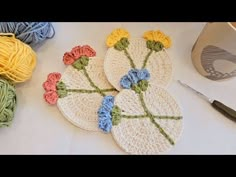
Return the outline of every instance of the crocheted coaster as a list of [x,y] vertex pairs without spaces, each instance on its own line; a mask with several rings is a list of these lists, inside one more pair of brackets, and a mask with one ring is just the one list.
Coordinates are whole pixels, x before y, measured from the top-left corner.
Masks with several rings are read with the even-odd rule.
[[172,70],[172,63],[165,49],[170,47],[171,43],[170,38],[163,33],[159,31],[149,31],[143,34],[145,39],[141,38],[129,38],[129,34],[126,30],[122,29],[116,29],[108,36],[107,41],[107,46],[110,47],[107,52],[105,59],[104,67],[105,73],[109,81],[117,90],[121,90],[120,82],[120,78],[126,74],[131,68],[136,69],[148,69],[152,77],[151,76],[150,82],[154,84],[162,87],[166,87],[171,80]]
[[115,97],[114,106],[120,109],[120,120],[113,126],[111,131],[115,140],[119,146],[127,152],[133,154],[157,154],[164,153],[170,149],[174,145],[178,139],[182,131],[183,124],[180,109],[175,101],[172,96],[168,94],[169,93],[162,88],[149,86],[147,91],[140,95],[135,93],[135,91],[131,90],[124,89]]
[[[182,118],[180,109],[175,101],[164,88],[158,87],[148,82],[150,76],[148,71],[139,73],[135,75],[137,71],[133,69],[129,73],[128,77],[131,77],[135,82],[131,82],[131,89],[124,89],[115,97],[109,96],[105,96],[98,111],[99,123],[99,128],[106,132],[112,132],[114,138],[121,148],[125,150],[126,152],[134,154],[156,154],[165,152],[171,148],[176,142],[182,130]],[[122,87],[125,85],[122,81]],[[143,79],[140,80],[140,75]]]
[[[70,52],[65,53],[63,60],[65,64],[70,65],[66,69],[62,76],[58,73],[52,73],[48,75],[48,79],[43,85],[46,91],[44,95],[45,100],[50,104],[57,104],[58,108],[67,119],[74,124],[79,127],[87,130],[94,131],[100,131],[98,128],[98,120],[97,111],[102,101],[104,96],[109,95],[116,95],[117,91],[110,85],[106,78],[103,70],[103,66],[104,60],[100,58],[95,57],[95,51],[88,46],[77,46]],[[91,51],[87,53],[85,51]]]

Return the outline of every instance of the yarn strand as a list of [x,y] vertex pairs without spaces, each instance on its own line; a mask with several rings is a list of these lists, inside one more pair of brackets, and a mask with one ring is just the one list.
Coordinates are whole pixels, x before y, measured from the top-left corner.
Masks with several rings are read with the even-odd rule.
[[149,118],[152,123],[158,128],[160,133],[168,140],[171,145],[174,145],[175,144],[171,137],[167,134],[163,128],[155,121],[155,118],[152,114],[148,109],[146,105],[144,100],[143,95],[141,92],[139,95],[138,93],[140,101],[142,105],[144,111]]
[[48,22],[0,22],[0,32],[5,33],[14,33],[17,39],[21,40],[23,42],[30,45],[30,46],[34,46],[42,42],[47,39],[53,38],[55,34],[55,30],[52,24]]
[[116,91],[116,89],[112,89],[114,88],[110,89],[100,89],[100,90],[99,92],[96,88],[96,90],[92,90],[80,89],[67,89],[68,92],[85,93],[100,93],[100,91],[103,92],[109,92]]
[[[182,119],[182,116],[162,116],[154,115],[152,116],[153,118],[162,119],[177,120]],[[144,115],[121,115],[120,114],[121,118],[132,119],[143,118],[147,118],[150,116],[146,114]]]
[[36,65],[36,55],[32,48],[26,44],[15,38],[15,35],[10,33],[5,33],[7,34],[0,34],[0,74],[5,77],[14,82],[15,83],[23,82],[31,78],[32,73]]
[[9,126],[11,123],[13,119],[16,106],[17,100],[15,90],[15,88],[11,83],[4,79],[0,78],[0,127],[7,126]]

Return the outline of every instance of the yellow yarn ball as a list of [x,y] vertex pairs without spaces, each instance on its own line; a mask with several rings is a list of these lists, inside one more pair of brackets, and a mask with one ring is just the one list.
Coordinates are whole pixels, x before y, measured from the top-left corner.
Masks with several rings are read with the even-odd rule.
[[30,78],[31,78],[32,74],[33,71],[36,65],[36,55],[32,48],[26,44],[15,38],[15,35],[11,33],[0,33],[0,75],[1,75],[16,83],[24,82]]

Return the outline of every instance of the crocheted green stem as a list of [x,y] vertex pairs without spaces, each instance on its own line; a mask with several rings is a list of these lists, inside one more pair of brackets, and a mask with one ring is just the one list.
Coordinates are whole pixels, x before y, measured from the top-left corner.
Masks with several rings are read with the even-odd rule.
[[144,101],[143,95],[142,92],[138,94],[139,96],[139,98],[140,100],[145,113],[146,113],[146,114],[150,119],[153,124],[158,128],[160,133],[170,142],[170,144],[174,145],[174,142],[170,137],[158,123],[156,123],[155,118],[150,112],[147,107]]
[[150,50],[146,56],[144,61],[143,64],[142,68],[143,70],[146,66],[148,60],[153,51],[154,50]]
[[133,60],[128,52],[126,48],[125,47],[124,52],[126,56],[129,60],[131,67],[135,69],[136,67],[133,61]]
[[121,115],[121,118],[133,119],[140,118],[146,118],[149,116],[145,115]]
[[139,96],[139,98],[141,102],[142,108],[143,106],[144,111],[146,114],[147,116],[148,114],[148,118],[151,114],[152,115],[146,106],[146,104],[145,104],[142,92],[138,94]]
[[97,92],[98,93],[102,96],[104,96],[102,97],[106,96],[102,90],[99,89],[101,88],[98,88],[92,80],[87,72],[86,68],[84,66],[83,70],[84,74],[90,83],[90,84]]
[[[183,118],[180,116],[158,116],[154,115],[151,117],[159,119],[163,119],[178,120]],[[121,115],[121,118],[133,119],[140,118],[146,118],[149,116],[146,114],[144,115]]]
[[170,144],[174,145],[175,143],[174,142],[170,137],[158,123],[156,123],[155,119],[151,117],[149,117],[152,123],[158,128],[160,132],[170,143]]
[[[67,89],[68,92],[85,93],[99,93],[99,91],[98,90],[94,90],[80,89]],[[103,92],[109,92],[116,91],[116,89],[112,89],[114,88],[110,89],[99,89]]]
[[183,118],[182,116],[153,116],[154,118],[163,119],[177,120],[179,120]]

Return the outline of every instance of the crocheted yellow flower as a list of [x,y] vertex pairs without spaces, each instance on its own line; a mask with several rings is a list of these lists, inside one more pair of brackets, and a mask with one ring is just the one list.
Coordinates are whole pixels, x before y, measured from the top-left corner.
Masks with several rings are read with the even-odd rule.
[[158,42],[161,42],[164,46],[165,48],[169,48],[171,45],[171,41],[170,37],[165,35],[164,33],[159,30],[155,31],[148,31],[144,33],[143,37],[147,40]]
[[116,29],[113,31],[112,32],[107,38],[106,43],[108,47],[112,47],[123,38],[129,38],[129,34],[128,31],[124,30],[126,29],[119,28],[117,29]]

